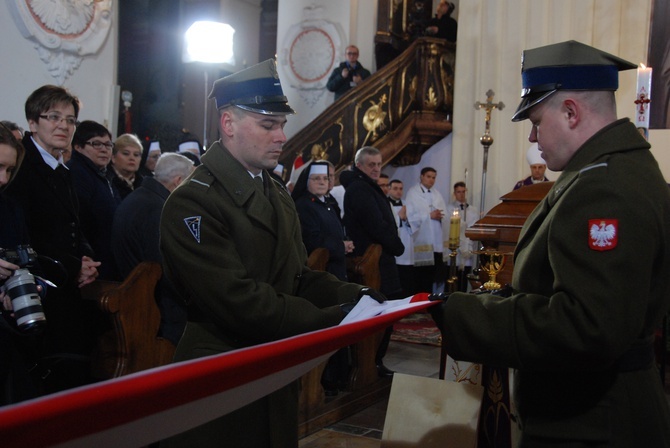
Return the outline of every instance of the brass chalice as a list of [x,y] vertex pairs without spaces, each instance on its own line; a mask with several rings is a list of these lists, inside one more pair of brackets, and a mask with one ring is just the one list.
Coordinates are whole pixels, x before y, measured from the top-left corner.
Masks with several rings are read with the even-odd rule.
[[481,270],[487,273],[489,277],[489,281],[488,281],[482,285],[482,289],[487,290],[495,290],[500,289],[502,285],[496,281],[496,277],[503,269],[505,265],[507,255],[512,255],[509,253],[504,253],[493,250],[483,250],[474,252],[479,255],[480,265]]

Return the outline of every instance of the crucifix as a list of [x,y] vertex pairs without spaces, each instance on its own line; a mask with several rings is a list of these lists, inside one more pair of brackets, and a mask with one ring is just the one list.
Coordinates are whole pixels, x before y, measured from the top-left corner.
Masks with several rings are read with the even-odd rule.
[[491,113],[493,109],[503,110],[505,106],[503,102],[493,103],[493,98],[495,94],[493,90],[489,89],[486,93],[487,99],[487,103],[476,102],[474,106],[476,110],[485,109],[486,113],[485,118],[485,133],[480,138],[480,142],[484,149],[483,164],[482,181],[480,205],[480,208],[482,215],[485,211],[485,194],[487,170],[488,156],[489,147],[491,146],[494,141],[490,134],[490,129]]

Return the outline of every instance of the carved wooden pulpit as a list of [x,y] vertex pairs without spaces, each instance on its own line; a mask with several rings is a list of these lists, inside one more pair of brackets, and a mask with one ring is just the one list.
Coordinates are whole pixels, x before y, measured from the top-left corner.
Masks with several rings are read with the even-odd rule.
[[[503,196],[500,203],[493,208],[465,232],[466,236],[472,240],[481,242],[485,249],[490,249],[505,253],[513,254],[522,228],[527,218],[537,205],[546,195],[554,182],[544,182],[515,190]],[[478,447],[511,447],[510,404],[508,369],[496,368],[483,365],[482,370],[482,384],[485,388],[480,415],[478,441]],[[509,255],[503,269],[497,276],[497,281],[502,285],[511,283],[514,263],[512,255]],[[489,279],[479,278],[482,283]],[[487,276],[482,271],[479,276]]]

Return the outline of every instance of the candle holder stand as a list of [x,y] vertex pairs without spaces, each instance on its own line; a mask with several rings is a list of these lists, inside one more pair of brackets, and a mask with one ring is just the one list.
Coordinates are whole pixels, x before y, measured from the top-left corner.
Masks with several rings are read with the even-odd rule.
[[457,267],[456,263],[458,244],[454,244],[450,243],[449,246],[450,251],[449,258],[449,278],[447,279],[446,286],[447,292],[451,293],[455,292],[459,290],[459,281],[457,273]]

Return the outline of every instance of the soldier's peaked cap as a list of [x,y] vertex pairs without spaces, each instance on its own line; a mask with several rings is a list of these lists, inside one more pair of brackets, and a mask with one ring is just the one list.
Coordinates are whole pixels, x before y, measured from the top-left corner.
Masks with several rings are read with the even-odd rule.
[[636,65],[613,55],[576,41],[564,42],[536,48],[524,51],[522,57],[522,99],[511,121],[519,121],[527,119],[530,108],[541,102],[559,90],[604,90],[615,91],[618,87],[618,71],[636,68]]
[[245,110],[266,115],[286,115],[295,113],[293,109],[288,105],[288,101],[283,92],[277,71],[275,59],[269,59],[265,61],[215,81],[209,98],[215,98],[217,110],[230,106],[235,106]]

